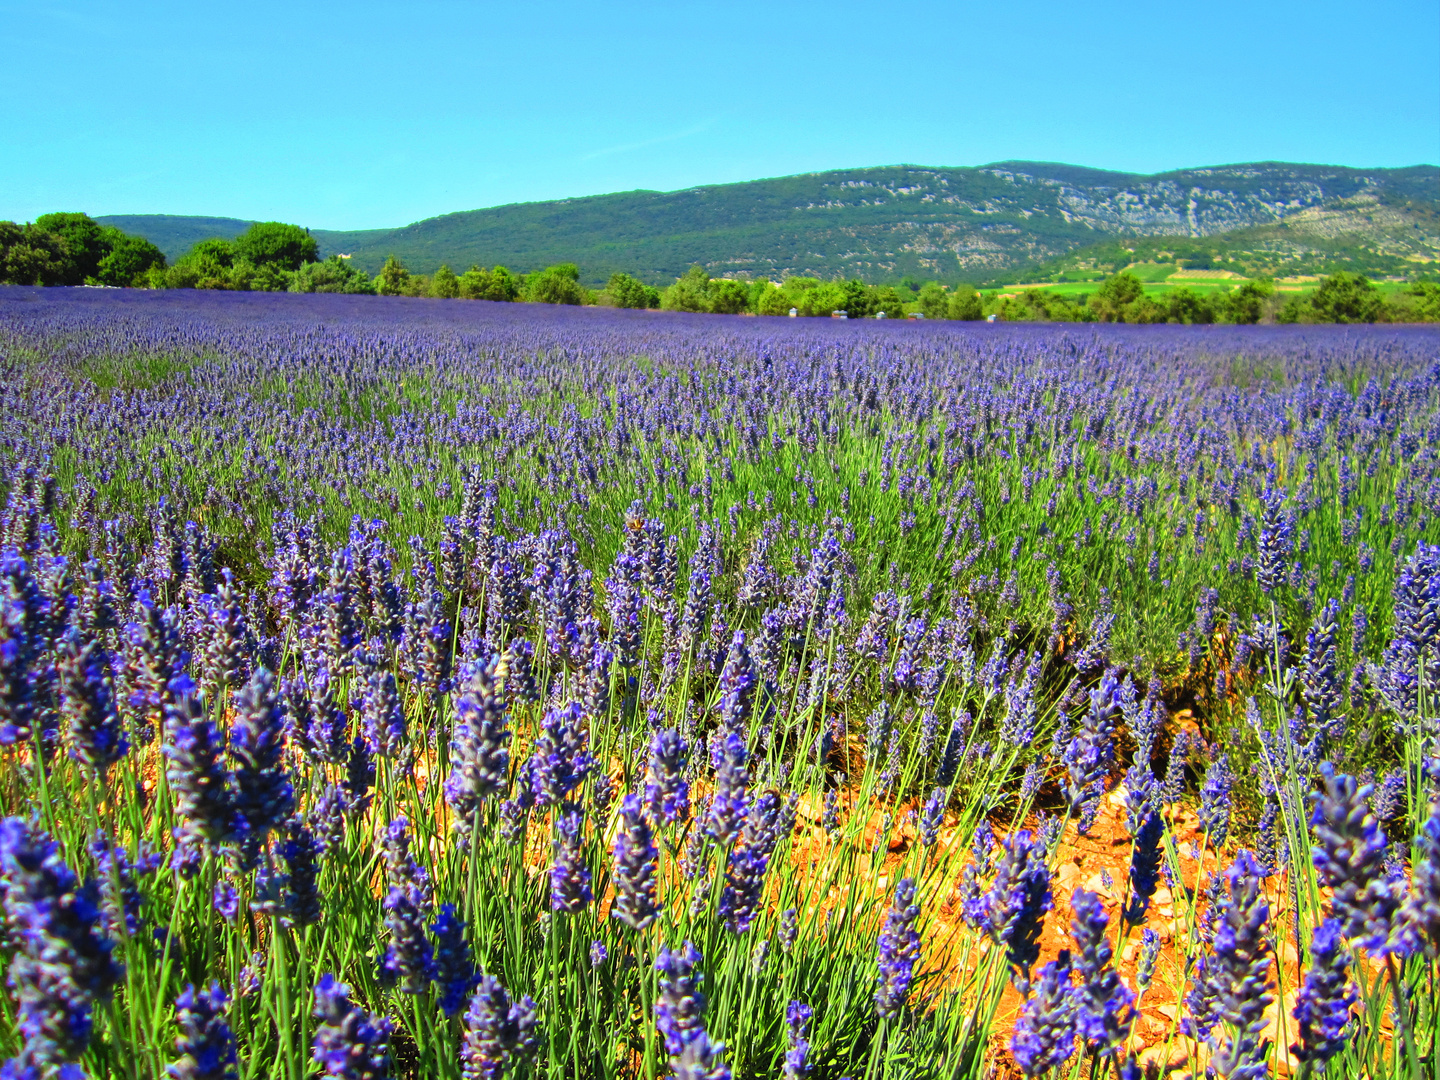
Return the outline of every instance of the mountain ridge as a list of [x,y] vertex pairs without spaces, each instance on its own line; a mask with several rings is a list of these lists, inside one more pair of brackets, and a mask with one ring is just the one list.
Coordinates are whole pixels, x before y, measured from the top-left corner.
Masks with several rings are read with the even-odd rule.
[[[843,169],[666,191],[642,189],[450,212],[389,230],[312,230],[324,254],[345,253],[371,273],[392,253],[417,272],[502,263],[521,273],[561,261],[578,263],[586,280],[598,282],[620,269],[656,285],[670,281],[696,262],[716,276],[779,278],[788,275],[893,280],[906,276],[979,282],[1050,264],[1088,246],[1129,237],[1171,236],[1189,239],[1280,227],[1301,215],[1328,214],[1351,230],[1340,237],[1350,248],[1383,245],[1389,265],[1440,261],[1440,231],[1433,212],[1440,206],[1440,167],[1426,165],[1381,169],[1278,162],[1251,162],[1136,174],[1051,162],[1001,161],[974,167],[898,165]],[[250,224],[245,219],[113,214],[97,219],[148,237],[173,258],[227,223],[236,235]],[[1384,225],[1366,219],[1365,207],[1384,208]]]

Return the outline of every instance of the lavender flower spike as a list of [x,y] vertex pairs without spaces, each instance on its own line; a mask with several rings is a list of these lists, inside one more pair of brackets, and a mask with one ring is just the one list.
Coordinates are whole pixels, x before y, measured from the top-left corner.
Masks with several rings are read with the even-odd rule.
[[315,1016],[320,1022],[313,1041],[313,1058],[333,1080],[386,1080],[390,1075],[389,1041],[392,1025],[388,1019],[374,1016],[349,1001],[350,988],[326,973],[315,988]]
[[891,907],[887,914],[878,943],[879,986],[874,994],[878,1017],[885,1019],[898,1015],[905,1005],[920,950],[920,938],[914,927],[920,911],[915,903],[916,887],[913,879],[904,878],[897,885]]
[[660,910],[656,900],[656,877],[658,855],[650,825],[645,816],[640,795],[632,793],[626,796],[621,805],[621,825],[616,834],[613,849],[615,861],[615,896],[611,915],[633,929],[643,930],[653,923]]
[[197,992],[192,983],[176,998],[176,1022],[181,1034],[176,1041],[176,1051],[182,1056],[166,1069],[171,1080],[236,1080],[236,1047],[230,1027],[224,1017],[229,1002],[218,982],[212,981],[209,989]]
[[461,1050],[461,1073],[463,1080],[499,1080],[506,1062],[522,1061],[532,1054],[538,1042],[536,1006],[528,995],[514,1003],[500,981],[492,976],[483,976],[464,1019],[464,1032]]

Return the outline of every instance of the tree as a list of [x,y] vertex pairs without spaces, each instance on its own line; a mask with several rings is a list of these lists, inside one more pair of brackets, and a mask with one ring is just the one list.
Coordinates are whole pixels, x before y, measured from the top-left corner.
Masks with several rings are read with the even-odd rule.
[[393,296],[402,295],[411,275],[400,260],[392,254],[388,256],[375,280],[377,292],[382,295]]
[[524,297],[527,301],[554,304],[579,305],[585,303],[588,295],[579,280],[579,271],[575,264],[561,263],[527,276],[525,284]]
[[780,288],[768,281],[762,281],[757,283],[751,294],[751,307],[758,315],[773,316],[786,316],[792,304],[790,297]]
[[1384,316],[1383,298],[1370,280],[1361,275],[1344,271],[1338,271],[1323,280],[1308,302],[1319,321],[1342,323],[1373,323]]
[[451,299],[459,297],[459,285],[457,277],[447,264],[442,264],[432,277],[429,291],[430,295],[439,298]]
[[318,255],[318,243],[307,230],[294,225],[277,222],[263,222],[254,224],[234,242],[236,255],[258,267],[272,265],[285,270],[296,270],[304,263],[317,261]]
[[167,286],[173,288],[228,289],[237,287],[248,288],[248,279],[242,271],[243,286],[233,271],[235,263],[235,252],[233,243],[219,237],[198,242],[167,271]]
[[1137,276],[1128,272],[1121,272],[1105,280],[1090,298],[1090,304],[1100,321],[1134,321],[1126,318],[1125,309],[1141,298],[1143,291],[1143,284]]
[[857,279],[848,279],[841,284],[843,295],[842,308],[850,318],[868,318],[876,312],[874,290]]
[[67,266],[63,272],[64,279],[57,284],[79,285],[96,276],[100,262],[109,253],[110,245],[107,241],[106,230],[86,214],[75,212],[56,212],[42,215],[33,222],[36,228],[60,239],[67,250]]
[[1194,324],[1207,324],[1215,322],[1217,313],[1215,301],[1209,296],[1200,294],[1189,288],[1182,287],[1173,290],[1164,297],[1164,302],[1167,312],[1167,321],[1175,323]]
[[370,294],[375,293],[375,286],[368,275],[336,254],[323,261],[303,264],[291,277],[289,291],[295,292],[320,293]]
[[707,312],[711,310],[710,289],[710,277],[703,267],[694,265],[672,285],[665,290],[661,305],[667,310],[687,312]]
[[949,311],[948,297],[943,289],[938,283],[930,282],[922,286],[918,295],[918,310],[928,319],[943,319],[948,317]]
[[719,314],[737,314],[749,309],[749,290],[743,282],[729,279],[712,279],[709,284],[710,302],[710,311]]
[[660,298],[657,290],[645,285],[631,275],[621,272],[616,272],[610,277],[606,290],[615,306],[622,308],[643,308],[658,307]]
[[0,225],[0,283],[23,285],[61,285],[71,269],[68,245],[60,237],[37,228],[32,223],[23,226],[4,220]]
[[106,230],[115,234],[107,238],[109,242],[109,251],[100,261],[93,277],[99,284],[115,286],[131,286],[144,279],[152,268],[165,268],[166,259],[158,247],[141,237],[127,235],[117,230]]
[[901,319],[905,318],[904,303],[904,297],[894,286],[878,286],[874,291],[872,297],[872,314],[878,314],[882,311],[889,319]]
[[974,289],[963,287],[950,294],[948,308],[948,317],[955,320],[976,321],[983,319],[983,307],[980,295]]
[[1222,316],[1225,321],[1236,324],[1251,325],[1259,322],[1268,303],[1274,294],[1274,285],[1268,278],[1254,281],[1248,281],[1226,294],[1221,302],[1222,306]]

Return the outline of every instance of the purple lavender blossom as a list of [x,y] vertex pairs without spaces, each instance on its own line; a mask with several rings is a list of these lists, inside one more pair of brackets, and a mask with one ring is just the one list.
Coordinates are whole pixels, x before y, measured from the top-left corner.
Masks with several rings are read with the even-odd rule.
[[891,906],[887,913],[877,944],[878,986],[874,996],[877,1014],[882,1020],[897,1016],[905,1006],[920,953],[920,938],[914,926],[921,910],[915,902],[916,888],[913,879],[905,878],[897,883]]
[[451,772],[444,785],[444,797],[452,812],[455,832],[468,844],[482,801],[502,793],[508,781],[510,733],[506,726],[506,702],[497,685],[496,670],[500,657],[494,656],[488,662],[473,669],[467,689],[455,701],[456,721],[451,742]]
[[552,866],[550,872],[550,906],[552,911],[576,914],[593,900],[590,871],[584,864],[582,845],[583,817],[577,810],[558,815],[554,822]]
[[588,751],[588,734],[583,707],[576,702],[562,707],[546,711],[542,724],[542,731],[535,743],[531,781],[536,804],[541,807],[560,807],[582,783],[595,767],[594,757]]
[[464,1019],[464,1032],[460,1056],[462,1080],[499,1080],[507,1063],[523,1062],[533,1054],[539,1040],[536,1006],[528,995],[515,1002],[497,978],[488,975],[481,977]]
[[236,696],[235,707],[236,717],[229,734],[229,753],[235,764],[232,781],[234,794],[232,831],[244,866],[253,866],[269,832],[280,828],[293,811],[295,798],[292,782],[283,764],[284,740],[284,713],[273,675],[262,666]]
[[809,1057],[810,1045],[807,1036],[809,1024],[813,1016],[813,1011],[811,1007],[800,1002],[791,1000],[787,1006],[785,1015],[787,1031],[788,1046],[783,1065],[783,1080],[803,1080],[810,1072]]
[[1105,933],[1109,921],[1100,897],[1083,889],[1076,889],[1072,896],[1071,935],[1076,944],[1075,969],[1080,981],[1076,1021],[1079,1034],[1092,1055],[1110,1056],[1120,1049],[1135,1018],[1133,993],[1121,980],[1112,964],[1113,952]]
[[655,731],[650,743],[646,775],[645,800],[647,811],[655,821],[673,825],[686,819],[689,814],[689,785],[685,778],[688,746],[678,731],[673,728]]
[[658,852],[654,845],[651,827],[645,816],[640,795],[631,793],[621,803],[621,824],[616,834],[613,849],[615,864],[615,896],[610,915],[635,930],[644,930],[654,922],[660,910],[656,900],[656,879]]
[[1404,898],[1403,884],[1390,879],[1385,872],[1386,837],[1368,808],[1371,786],[1360,786],[1352,776],[1337,774],[1328,763],[1321,764],[1321,789],[1311,794],[1313,808],[1310,821],[1315,840],[1311,855],[1321,883],[1334,889],[1330,905],[1345,937],[1355,939],[1372,954],[1382,955],[1404,947],[1404,927],[1398,917]]
[[337,981],[332,974],[324,974],[315,988],[315,1018],[320,1021],[313,1042],[313,1058],[333,1080],[386,1080],[390,1075],[391,1062],[389,1053],[392,1024],[388,1019],[376,1016],[350,1003],[350,987]]
[[440,991],[439,1006],[446,1016],[456,1016],[465,1005],[471,993],[479,983],[481,977],[472,960],[464,922],[456,913],[454,905],[448,903],[441,906],[431,929],[436,941],[434,957],[434,977]]
[[398,817],[385,828],[381,838],[381,852],[384,860],[387,891],[382,904],[388,941],[380,966],[379,977],[383,985],[399,984],[402,992],[413,995],[424,994],[435,973],[432,949],[425,932],[432,905],[431,889],[428,875],[411,854],[407,819]]
[[235,1080],[237,1059],[234,1038],[225,1016],[229,1001],[217,981],[212,981],[208,990],[197,991],[193,984],[188,984],[176,1000],[176,1023],[181,1033],[176,1040],[176,1051],[181,1057],[167,1068],[167,1075],[174,1080]]
[[1075,1051],[1077,999],[1071,977],[1070,953],[1062,949],[1056,960],[1043,966],[1015,1024],[1011,1039],[1011,1050],[1022,1072],[1028,1077],[1039,1077],[1064,1064]]
[[1360,996],[1346,974],[1351,959],[1343,944],[1340,923],[1332,917],[1316,927],[1311,938],[1310,963],[1293,1012],[1299,1031],[1299,1041],[1290,1048],[1299,1061],[1318,1066],[1322,1072],[1329,1060],[1344,1049],[1353,1021],[1351,1010]]
[[699,989],[701,974],[697,969],[703,961],[702,954],[687,940],[680,950],[673,951],[665,947],[661,948],[654,965],[658,977],[658,991],[654,1007],[657,1028],[664,1041],[667,1054],[673,1058],[679,1056],[688,1044],[704,1032],[702,1016],[706,999]]

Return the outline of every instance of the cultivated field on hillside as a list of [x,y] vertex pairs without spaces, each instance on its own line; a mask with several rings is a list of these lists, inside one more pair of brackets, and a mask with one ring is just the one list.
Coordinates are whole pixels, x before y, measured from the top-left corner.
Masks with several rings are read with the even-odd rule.
[[996,325],[702,317],[639,311],[330,295],[0,288],[0,949],[10,974],[0,1013],[3,1076],[238,1077],[864,1078],[1201,1075],[1435,1076],[1440,1062],[1440,332],[1421,327]]

